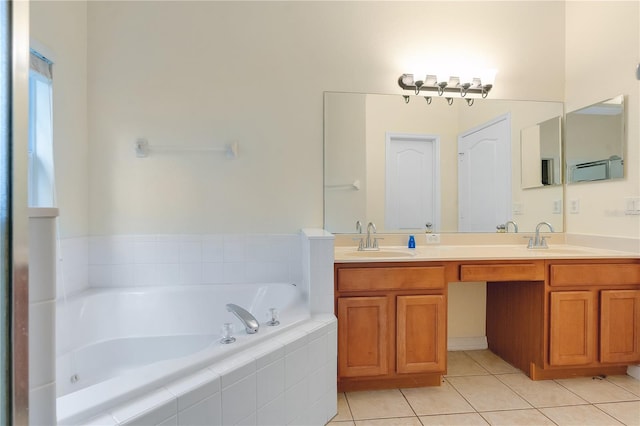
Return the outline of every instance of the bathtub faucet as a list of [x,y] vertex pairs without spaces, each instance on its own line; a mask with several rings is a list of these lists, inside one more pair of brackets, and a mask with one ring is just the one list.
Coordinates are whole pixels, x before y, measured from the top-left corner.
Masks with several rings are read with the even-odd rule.
[[227,304],[226,306],[227,310],[235,315],[244,324],[247,334],[253,334],[257,333],[259,328],[259,324],[255,317],[249,312],[243,308],[235,304]]

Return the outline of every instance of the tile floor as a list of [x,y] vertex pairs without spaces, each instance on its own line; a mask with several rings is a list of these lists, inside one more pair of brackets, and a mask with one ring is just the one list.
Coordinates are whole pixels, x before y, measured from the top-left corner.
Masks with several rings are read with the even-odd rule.
[[640,382],[628,376],[613,376],[602,379],[590,377],[558,380],[532,381],[521,372],[488,350],[452,352],[448,353],[448,373],[440,387],[433,387],[338,393],[338,413],[328,425],[333,426],[353,426],[488,425],[640,425]]

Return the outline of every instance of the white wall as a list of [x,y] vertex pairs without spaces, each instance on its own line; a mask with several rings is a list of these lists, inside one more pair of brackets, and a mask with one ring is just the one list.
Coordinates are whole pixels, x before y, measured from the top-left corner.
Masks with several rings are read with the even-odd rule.
[[624,197],[640,196],[640,85],[635,78],[635,70],[640,58],[640,2],[574,2],[566,2],[566,111],[571,111],[620,94],[626,95],[627,107],[627,149],[625,155],[625,179],[616,181],[584,183],[566,186],[566,202],[576,199],[580,201],[580,214],[566,214],[566,232],[574,234],[589,234],[640,238],[640,216],[624,215]]
[[87,235],[89,230],[88,201],[89,182],[88,178],[87,107],[87,24],[86,20],[87,4],[79,1],[31,1],[30,14],[30,32],[33,48],[44,46],[47,51],[53,54],[55,62],[53,67],[54,155],[56,179],[57,204],[60,209],[60,231],[63,238]]
[[[31,9],[31,36],[56,54],[54,97],[58,204],[63,237],[120,232],[165,232],[294,231],[303,226],[322,225],[322,91],[339,90],[397,93],[395,81],[419,57],[446,63],[457,57],[468,57],[499,69],[491,97],[557,100],[565,97],[569,111],[623,92],[628,97],[627,176],[623,181],[572,185],[567,188],[567,199],[581,199],[581,214],[567,216],[567,232],[623,236],[640,236],[639,217],[623,215],[623,197],[640,194],[640,175],[633,165],[640,163],[640,89],[633,75],[640,51],[638,2],[503,2],[353,3],[97,2],[33,2]],[[240,159],[170,157],[140,160],[133,158],[131,145],[137,136],[147,136],[152,143],[223,143],[234,138],[240,142]],[[447,20],[428,20],[429,25],[412,24],[408,16],[449,16],[463,7],[467,12],[455,26]],[[91,154],[88,158],[86,111],[88,106]],[[90,72],[88,92],[85,83],[87,64]],[[92,193],[90,214],[88,192]]]
[[[337,93],[330,93],[325,96],[324,119],[333,125],[325,127],[325,138],[337,142],[333,144],[327,144],[324,148],[324,170],[332,172],[326,174],[327,180],[325,189],[324,210],[324,227],[332,232],[341,233],[355,232],[357,220],[366,226],[368,218],[366,207],[368,187],[367,178],[367,167],[365,158],[366,148],[366,122],[365,105],[367,96],[363,94]],[[358,189],[350,185],[359,183]]]
[[[464,59],[481,66],[499,69],[492,98],[562,100],[564,81],[564,5],[556,2],[404,2],[89,2],[88,7],[89,56],[90,200],[91,234],[134,233],[293,232],[304,226],[321,226],[323,206],[322,155],[322,94],[324,90],[399,93],[396,81],[400,74],[414,69],[418,58],[435,67]],[[137,137],[147,137],[150,143],[196,146],[239,141],[240,157],[232,161],[216,155],[159,155],[143,159],[135,158],[132,146]]]

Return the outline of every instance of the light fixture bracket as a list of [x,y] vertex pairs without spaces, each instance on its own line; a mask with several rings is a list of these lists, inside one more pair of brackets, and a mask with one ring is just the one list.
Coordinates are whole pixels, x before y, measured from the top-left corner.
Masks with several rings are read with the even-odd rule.
[[398,85],[404,90],[409,90],[418,95],[422,92],[435,92],[440,96],[447,94],[457,94],[464,98],[468,94],[480,95],[482,98],[486,98],[493,85],[491,84],[482,84],[479,78],[475,78],[470,82],[460,83],[458,78],[458,83],[454,85],[449,85],[448,82],[442,81],[440,82],[436,81],[431,84],[426,84],[432,82],[427,79],[422,80],[420,79],[414,81],[413,74],[402,74],[398,79]]

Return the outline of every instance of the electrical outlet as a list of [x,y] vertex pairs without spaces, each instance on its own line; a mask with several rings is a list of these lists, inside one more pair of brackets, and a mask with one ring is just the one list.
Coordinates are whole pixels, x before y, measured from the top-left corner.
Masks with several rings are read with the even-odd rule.
[[578,214],[580,211],[580,200],[578,199],[574,199],[569,201],[569,212],[572,214]]
[[440,234],[435,234],[431,233],[433,234],[425,234],[426,236],[426,243],[429,244],[439,244],[440,242]]
[[561,214],[562,212],[562,200],[554,200],[553,202],[553,206],[552,213],[555,214]]
[[626,198],[625,199],[625,214],[628,215],[639,215],[640,213],[640,197],[628,197]]

